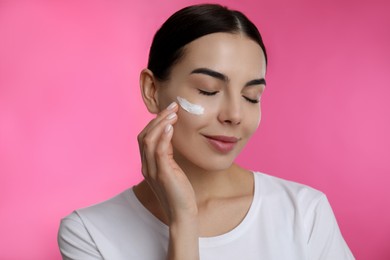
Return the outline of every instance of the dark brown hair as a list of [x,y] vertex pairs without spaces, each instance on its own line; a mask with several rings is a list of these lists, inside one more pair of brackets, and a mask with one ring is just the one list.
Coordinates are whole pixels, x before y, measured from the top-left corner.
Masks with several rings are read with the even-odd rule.
[[173,14],[161,27],[155,34],[150,50],[148,63],[148,67],[153,73],[155,77],[161,81],[169,79],[169,75],[173,66],[177,63],[184,54],[184,46],[200,37],[210,34],[219,32],[234,33],[243,33],[250,38],[259,44],[263,51],[267,63],[267,56],[265,47],[261,36],[255,25],[242,13],[217,4],[203,4],[186,7]]

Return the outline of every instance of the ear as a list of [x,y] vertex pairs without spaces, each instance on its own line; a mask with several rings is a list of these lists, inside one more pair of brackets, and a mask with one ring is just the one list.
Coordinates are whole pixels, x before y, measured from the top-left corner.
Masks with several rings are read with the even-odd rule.
[[156,114],[159,112],[158,93],[158,87],[156,84],[156,80],[154,76],[152,71],[148,69],[143,69],[140,74],[140,88],[142,97],[145,104],[147,108],[150,113]]

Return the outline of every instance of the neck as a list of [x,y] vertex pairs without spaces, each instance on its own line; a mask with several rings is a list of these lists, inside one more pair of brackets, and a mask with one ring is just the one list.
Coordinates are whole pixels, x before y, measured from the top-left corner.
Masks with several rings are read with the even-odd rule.
[[[239,167],[238,165],[233,164],[227,169],[216,171],[207,171],[205,170],[180,160],[178,163],[188,178],[194,190],[198,207],[201,205],[207,205],[207,202],[215,200],[234,198],[245,196],[252,196],[253,190],[253,177],[252,173]],[[166,217],[161,210],[159,203],[148,183],[145,180],[134,187],[134,191],[137,197],[148,210],[163,222],[167,223]]]
[[188,178],[194,190],[198,204],[215,198],[221,198],[233,196],[238,184],[239,186],[245,178],[242,177],[242,174],[249,173],[237,165],[233,164],[229,167],[225,169],[209,169],[207,170],[187,161],[185,158],[177,158],[176,156],[175,161],[177,162]]

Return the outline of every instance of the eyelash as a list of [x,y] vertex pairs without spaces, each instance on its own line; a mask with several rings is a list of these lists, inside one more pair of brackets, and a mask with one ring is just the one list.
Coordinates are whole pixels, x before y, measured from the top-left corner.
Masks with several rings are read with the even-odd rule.
[[[203,95],[210,96],[216,95],[219,91],[210,92],[199,89],[198,88],[199,93]],[[248,98],[244,96],[243,96],[245,100],[251,103],[256,104],[260,102],[260,100],[252,99]]]
[[257,99],[250,99],[244,96],[244,97],[247,101],[251,103],[256,104],[260,102],[260,99],[256,100]]
[[209,92],[199,89],[198,89],[200,94],[208,96],[212,96],[218,93],[220,91]]

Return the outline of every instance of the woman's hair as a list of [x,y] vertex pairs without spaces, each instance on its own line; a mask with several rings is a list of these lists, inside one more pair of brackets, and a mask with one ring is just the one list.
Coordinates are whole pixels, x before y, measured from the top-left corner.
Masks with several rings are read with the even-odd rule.
[[150,69],[158,80],[163,81],[168,80],[172,68],[180,59],[184,54],[184,46],[200,37],[210,34],[220,32],[231,33],[242,33],[259,44],[264,53],[267,64],[267,56],[265,47],[261,35],[256,27],[245,15],[238,11],[230,10],[226,7],[216,4],[202,4],[187,7],[180,10],[173,14],[161,27],[155,34],[150,50],[148,64],[148,69]]

